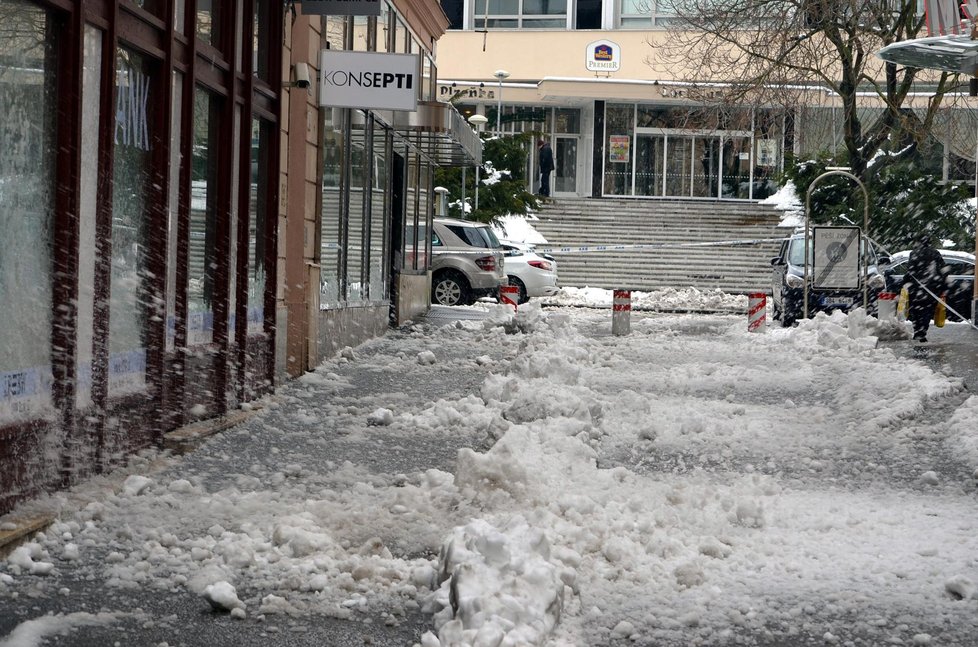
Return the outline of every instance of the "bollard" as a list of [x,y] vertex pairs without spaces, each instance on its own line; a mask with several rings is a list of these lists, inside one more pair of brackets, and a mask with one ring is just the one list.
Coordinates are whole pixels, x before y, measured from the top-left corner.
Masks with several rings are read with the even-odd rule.
[[613,299],[612,334],[618,336],[626,335],[630,333],[630,322],[631,302],[630,291],[626,290],[613,290]]
[[896,314],[897,294],[889,292],[881,292],[878,297],[877,302],[877,318],[881,321],[892,321],[896,319]]
[[514,313],[518,311],[518,306],[517,301],[519,297],[519,287],[512,285],[502,285],[499,289],[499,299],[500,303],[510,305],[514,308]]
[[748,332],[763,332],[765,328],[766,316],[766,293],[752,293],[748,295]]

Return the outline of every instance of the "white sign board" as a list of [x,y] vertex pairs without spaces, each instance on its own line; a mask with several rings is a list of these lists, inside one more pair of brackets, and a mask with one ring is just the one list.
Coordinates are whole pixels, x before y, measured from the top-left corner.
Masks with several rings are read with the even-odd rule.
[[342,15],[365,16],[380,16],[380,0],[300,0],[301,13],[305,15]]
[[860,227],[830,227],[820,226],[812,228],[813,236],[813,261],[812,265],[813,281],[813,289],[857,289],[860,285],[861,274],[860,253]]
[[419,84],[417,56],[410,54],[396,54],[344,51],[325,49],[321,51],[320,70],[320,106],[412,111],[416,110]]
[[621,49],[618,44],[608,40],[599,40],[588,43],[586,47],[586,69],[590,71],[601,72],[614,72],[619,70],[621,62]]

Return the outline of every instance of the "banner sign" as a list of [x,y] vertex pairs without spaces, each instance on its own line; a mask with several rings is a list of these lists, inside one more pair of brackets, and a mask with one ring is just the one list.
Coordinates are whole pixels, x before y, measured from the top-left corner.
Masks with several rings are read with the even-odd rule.
[[324,49],[321,53],[320,78],[320,106],[411,111],[416,111],[419,82],[418,75],[418,60],[417,55],[343,51]]
[[305,15],[340,15],[363,16],[380,16],[380,0],[300,0],[301,13]]
[[828,289],[832,288],[855,289],[860,286],[860,227],[834,227],[818,226],[813,228],[814,256],[812,265],[813,279],[813,289]]

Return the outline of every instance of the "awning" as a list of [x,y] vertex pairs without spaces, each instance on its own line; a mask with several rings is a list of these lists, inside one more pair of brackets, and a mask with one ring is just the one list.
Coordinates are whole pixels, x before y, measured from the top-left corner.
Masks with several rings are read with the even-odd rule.
[[399,135],[410,142],[440,166],[474,166],[482,162],[482,140],[453,105],[449,103],[436,101],[419,101],[417,110],[412,112],[394,111],[392,127]]
[[966,35],[946,35],[907,40],[891,44],[878,51],[877,55],[884,61],[924,69],[934,69],[962,73],[974,76],[978,73],[978,41]]

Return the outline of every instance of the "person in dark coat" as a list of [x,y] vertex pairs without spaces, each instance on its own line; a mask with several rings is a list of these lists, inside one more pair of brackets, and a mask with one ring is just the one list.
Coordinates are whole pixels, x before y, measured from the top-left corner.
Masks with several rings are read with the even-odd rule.
[[550,174],[554,169],[554,159],[552,149],[549,143],[542,139],[538,140],[539,159],[540,185],[538,194],[544,197],[550,197]]
[[919,235],[909,258],[903,284],[908,289],[908,319],[912,322],[914,331],[913,340],[925,342],[930,322],[934,313],[937,300],[946,290],[948,273],[948,268],[939,252],[934,248],[931,236],[926,232]]

